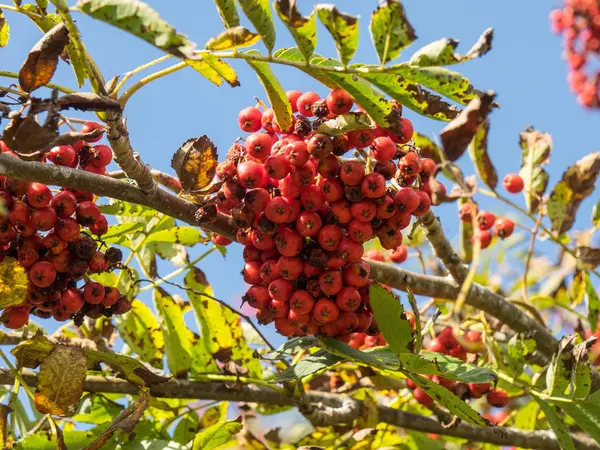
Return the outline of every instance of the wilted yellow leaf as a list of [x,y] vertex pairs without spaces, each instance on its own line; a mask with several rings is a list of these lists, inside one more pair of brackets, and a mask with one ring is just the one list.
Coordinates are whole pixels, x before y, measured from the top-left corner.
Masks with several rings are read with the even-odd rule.
[[218,159],[216,148],[213,142],[205,135],[199,138],[189,139],[177,150],[172,160],[171,165],[176,172],[181,182],[182,189],[185,191],[197,191],[206,187],[211,181],[215,174]]
[[23,267],[19,265],[15,258],[6,257],[0,264],[0,310],[7,307],[19,305],[25,302],[27,296],[28,276]]

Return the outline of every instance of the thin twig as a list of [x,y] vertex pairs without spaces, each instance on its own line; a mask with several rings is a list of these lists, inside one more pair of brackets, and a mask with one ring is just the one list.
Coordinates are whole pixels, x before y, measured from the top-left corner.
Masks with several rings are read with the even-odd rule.
[[531,235],[525,267],[523,277],[523,291],[524,299],[527,304],[531,304],[530,300],[528,296],[528,277],[530,264],[534,251],[534,247],[537,235],[539,231],[542,219],[544,214],[540,213],[537,221]]

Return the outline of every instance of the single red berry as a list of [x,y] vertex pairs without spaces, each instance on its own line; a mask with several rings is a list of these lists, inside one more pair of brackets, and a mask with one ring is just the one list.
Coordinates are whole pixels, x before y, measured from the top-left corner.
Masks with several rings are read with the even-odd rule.
[[[309,160],[305,165],[298,167],[293,167],[290,175],[293,182],[300,190],[306,188],[314,183],[315,179],[315,174],[312,165]],[[297,197],[295,196],[284,194],[285,196],[290,197]],[[299,190],[298,194],[301,192]]]
[[70,288],[63,292],[60,298],[60,303],[66,311],[71,314],[76,312],[80,310],[84,305],[84,300],[81,293],[78,289]]
[[414,133],[414,129],[413,125],[411,121],[405,118],[400,119],[402,131],[402,136],[399,136],[399,141],[397,141],[401,144],[405,144],[409,142],[412,138]]
[[420,387],[416,387],[413,392],[414,398],[421,404],[425,406],[431,406],[434,402],[432,398],[421,388]]
[[360,222],[369,222],[375,218],[377,207],[375,203],[371,200],[363,200],[352,204],[351,209],[352,214],[354,219]]
[[286,200],[282,197],[275,197],[270,200],[265,209],[265,216],[271,221],[277,224],[282,223],[288,222],[290,218],[291,213],[291,209],[289,205]]
[[14,201],[8,216],[10,223],[16,226],[24,226],[29,220],[31,216],[31,211],[28,205],[22,201],[16,200],[18,201]]
[[303,243],[303,239],[297,232],[287,228],[282,232],[277,234],[274,240],[276,245],[277,249],[281,255],[286,256],[292,257],[298,255],[302,249]]
[[267,171],[268,176],[273,179],[280,180],[286,177],[289,173],[291,168],[288,160],[285,156],[281,155],[275,155],[267,158],[265,163],[265,167]]
[[338,247],[338,251],[344,255],[346,260],[348,264],[355,263],[361,260],[364,253],[364,248],[360,243],[356,242],[352,239],[344,238]]
[[292,281],[297,279],[301,275],[303,271],[303,263],[301,259],[296,257],[291,257],[281,256],[278,262],[278,267],[282,278]]
[[415,176],[420,173],[421,169],[420,161],[420,157],[414,152],[409,152],[399,160],[398,166],[403,175],[408,176]]
[[[262,160],[266,159],[270,154],[273,143],[271,136],[265,133],[254,133],[247,137],[245,143],[248,154],[252,157],[257,159]],[[238,167],[238,173],[239,171],[239,165]]]
[[259,284],[262,280],[260,272],[261,264],[259,261],[250,261],[245,263],[242,273],[244,281],[248,284]]
[[38,230],[43,231],[48,231],[54,227],[58,219],[56,212],[53,207],[46,207],[33,210],[31,214],[31,219],[36,226]]
[[286,91],[286,95],[289,102],[292,108],[292,112],[294,113],[298,112],[297,103],[299,98],[302,94],[302,92],[297,90],[288,90],[290,91]]
[[395,204],[392,198],[388,196],[384,196],[377,205],[376,213],[376,217],[383,220],[389,219],[394,216],[397,210],[396,209]]
[[97,167],[104,168],[110,164],[113,158],[113,154],[111,148],[105,145],[97,145],[91,148],[91,152],[92,156],[91,163]]
[[337,294],[343,287],[342,276],[340,272],[336,270],[329,270],[320,274],[318,279],[319,281],[319,286],[321,290],[325,295],[332,296]]
[[493,213],[486,211],[480,211],[477,215],[477,222],[480,230],[489,230],[493,226],[496,219],[495,215]]
[[339,316],[340,311],[336,304],[331,300],[323,297],[318,300],[315,304],[312,310],[312,314],[315,319],[321,323],[324,324],[330,323],[336,320]]
[[33,249],[23,249],[19,251],[17,257],[18,263],[22,266],[26,268],[30,267],[38,261],[39,257],[38,252]]
[[417,208],[411,213],[414,216],[421,216],[428,212],[431,206],[431,201],[430,197],[426,193],[422,191],[418,191],[417,194],[419,201]]
[[18,329],[24,326],[28,323],[29,319],[29,308],[25,307],[9,307],[4,310],[0,319],[4,326],[10,329]]
[[49,188],[45,185],[41,183],[37,183],[33,182],[35,183],[31,183],[27,191],[27,200],[30,206],[34,208],[41,208],[45,207],[49,205],[52,198],[52,194]]
[[92,224],[101,217],[101,213],[100,209],[93,201],[87,201],[78,204],[76,208],[76,218],[79,223],[84,226],[88,226]]
[[102,300],[102,305],[109,307],[114,305],[118,302],[121,297],[121,293],[118,289],[113,287],[105,286],[105,295],[103,301]]
[[499,238],[503,239],[507,238],[511,236],[514,230],[514,226],[515,226],[513,221],[507,218],[497,218],[494,223],[494,232]]
[[63,191],[58,193],[52,198],[51,202],[51,206],[55,209],[57,214],[59,218],[67,218],[74,214],[76,210],[77,204],[77,200],[75,196],[72,192],[68,191]]
[[373,228],[370,222],[362,222],[355,219],[350,222],[348,226],[348,237],[352,240],[356,242],[361,243],[368,241],[372,237],[373,233]]
[[508,396],[507,392],[503,389],[499,388],[495,388],[487,391],[487,399],[488,403],[492,406],[501,408],[506,406],[508,402]]
[[269,284],[268,288],[270,299],[276,300],[280,302],[288,302],[294,290],[293,286],[291,282],[282,278],[278,278]]
[[4,178],[4,190],[8,192],[15,197],[21,197],[26,194],[30,184],[30,182],[22,180],[19,180],[11,178]]
[[490,383],[468,383],[469,390],[472,398],[480,398],[485,394],[491,389],[491,387]]
[[305,290],[299,290],[294,292],[290,298],[289,302],[290,306],[290,312],[294,311],[295,312],[300,315],[309,314],[312,310],[315,302],[313,297],[310,293]]
[[342,336],[336,337],[341,340],[344,340],[344,336],[348,336],[356,330],[359,324],[358,318],[355,312],[351,311],[341,311],[337,321],[338,328]]
[[362,148],[369,147],[373,142],[375,138],[375,131],[371,129],[366,129],[362,130],[354,130],[347,133],[348,139],[348,143],[349,147]]
[[419,205],[420,199],[417,193],[418,192],[411,188],[402,188],[394,195],[394,202],[398,210],[399,211],[404,213],[409,214],[416,210]]
[[243,302],[247,302],[250,306],[256,309],[261,309],[265,308],[270,304],[270,300],[269,293],[267,288],[261,285],[253,285],[248,289],[246,293],[242,298]]
[[506,190],[511,193],[518,193],[522,191],[524,187],[524,182],[521,176],[517,174],[512,173],[506,175],[503,180],[503,185]]
[[253,229],[251,238],[252,244],[256,249],[261,250],[270,250],[275,248],[275,243],[274,239],[265,233],[257,229]]
[[265,186],[268,179],[268,175],[265,167],[257,162],[253,161],[247,161],[240,163],[237,167],[237,175],[240,185],[246,189],[261,188]]
[[[98,236],[101,236],[107,233],[109,227],[108,222],[105,216],[104,215],[100,215],[96,221],[88,227],[91,233]],[[227,238],[222,238],[225,239]]]
[[343,239],[344,235],[343,230],[339,226],[335,225],[326,225],[319,230],[318,237],[318,241],[322,248],[328,251],[336,251]]
[[[361,303],[361,298],[360,294],[356,288],[351,286],[344,286],[336,296],[336,303],[340,310],[345,311],[356,311]],[[369,327],[367,326],[365,329]],[[369,324],[370,326],[370,319]]]
[[324,134],[320,133],[316,133],[311,136],[307,143],[307,150],[310,155],[316,158],[324,158],[331,154],[333,150],[333,143],[332,138]]
[[[96,122],[90,121],[86,121],[83,125],[80,131],[85,134],[85,133],[89,133],[97,129],[105,129],[104,125],[101,124]],[[86,141],[89,142],[96,142],[102,139],[102,133],[101,135],[95,138],[87,138]]]
[[295,167],[300,167],[307,163],[310,157],[310,155],[307,149],[307,144],[303,141],[296,141],[287,145],[284,149],[284,155],[291,165]]
[[377,173],[370,173],[364,177],[361,183],[361,190],[364,195],[368,198],[373,199],[383,197],[385,194],[386,187],[385,184],[385,178],[381,175]]
[[395,263],[399,264],[403,262],[407,259],[408,251],[406,246],[405,245],[401,245],[396,248],[392,250],[389,253],[389,259]]
[[303,190],[300,197],[300,201],[305,210],[310,211],[318,211],[325,207],[326,203],[325,198],[319,187],[315,185],[311,185]]
[[343,280],[345,285],[357,287],[361,287],[366,285],[369,279],[370,270],[370,266],[366,262],[361,260],[361,261],[354,263],[350,264],[344,268],[343,273]]
[[56,270],[53,265],[49,262],[45,261],[39,261],[34,264],[29,270],[29,278],[32,283],[36,286],[42,288],[48,287],[55,281],[56,277]]
[[335,115],[347,114],[352,108],[354,101],[352,97],[349,93],[342,89],[333,90],[327,97],[326,102],[327,106],[330,112]]
[[56,232],[53,232],[46,235],[43,242],[44,247],[48,249],[50,253],[56,255],[63,251],[67,246],[67,242],[60,238]]
[[94,304],[99,304],[103,301],[105,294],[105,290],[103,285],[97,282],[92,282],[87,284],[84,288],[83,293],[83,298],[87,303]]
[[227,238],[224,236],[217,233],[213,233],[211,237],[211,240],[215,245],[226,246],[230,245],[233,241],[231,239]]
[[238,115],[238,123],[242,131],[249,132],[254,132],[258,131],[261,127],[261,123],[262,115],[261,111],[255,107],[248,107],[243,109],[242,109]]
[[392,160],[395,156],[397,151],[396,145],[393,140],[386,136],[381,137],[377,137],[373,142],[371,148],[374,158],[378,161],[388,161]]
[[290,320],[284,317],[280,317],[275,319],[274,324],[276,329],[278,333],[285,337],[289,337],[294,335],[296,331],[296,326],[291,323]]
[[351,210],[351,203],[344,199],[341,199],[330,204],[330,210],[335,219],[337,223],[341,224],[345,224],[350,222],[354,219]]
[[322,227],[322,222],[321,218],[317,212],[311,211],[302,211],[299,216],[296,220],[296,229],[301,236],[306,237],[313,237],[317,236],[319,232]]
[[96,251],[88,263],[88,267],[91,272],[98,273],[108,270],[108,263],[106,259],[105,254],[99,251]]
[[320,96],[314,92],[310,91],[300,95],[297,99],[296,104],[297,110],[302,116],[309,117],[313,116],[312,107],[316,101],[320,100]]

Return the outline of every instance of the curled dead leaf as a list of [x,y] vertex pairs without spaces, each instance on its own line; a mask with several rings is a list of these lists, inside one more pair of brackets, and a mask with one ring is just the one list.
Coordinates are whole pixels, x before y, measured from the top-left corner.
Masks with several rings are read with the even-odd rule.
[[172,168],[176,171],[177,175],[180,180],[183,191],[191,192],[198,191],[209,185],[215,174],[218,156],[216,146],[205,134],[199,138],[188,139],[176,152],[171,162]]

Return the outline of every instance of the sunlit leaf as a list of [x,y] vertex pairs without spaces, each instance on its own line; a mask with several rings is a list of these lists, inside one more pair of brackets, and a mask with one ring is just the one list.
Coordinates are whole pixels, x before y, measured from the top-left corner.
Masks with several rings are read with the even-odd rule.
[[143,224],[139,222],[126,222],[109,226],[108,231],[105,235],[102,236],[103,241],[110,243],[120,244],[123,237],[127,235],[130,235],[143,229]]
[[74,8],[98,20],[105,22],[130,33],[140,38],[162,50],[182,59],[194,59],[194,44],[185,36],[179,33],[148,5],[138,0],[79,0]]
[[235,27],[239,25],[239,17],[236,8],[236,4],[235,0],[215,0],[215,3],[222,21],[226,28],[230,28]]
[[[56,435],[44,431],[28,435],[14,447],[18,450],[58,450],[58,445]],[[70,449],[81,449],[90,443],[90,439],[92,439],[102,431],[97,427],[87,431],[79,430],[73,430],[63,431],[64,444]]]
[[244,13],[248,18],[262,38],[265,45],[270,52],[274,49],[276,34],[269,2],[269,0],[237,0]]
[[351,60],[357,49],[359,32],[359,26],[357,18],[339,11],[335,5],[329,4],[316,5],[316,9],[319,19],[327,29],[334,39],[338,55],[344,66]]
[[222,85],[223,81],[219,73],[204,60],[204,56],[202,59],[192,60],[188,59],[184,61],[186,64],[198,72],[211,82],[218,86]]
[[491,50],[493,35],[493,29],[489,28],[482,33],[478,40],[465,56],[454,53],[459,41],[448,38],[444,38],[430,43],[417,50],[409,60],[409,64],[415,66],[437,66],[450,65],[481,57]]
[[371,37],[379,58],[382,64],[399,57],[402,50],[413,42],[417,37],[414,29],[408,20],[403,5],[398,0],[386,0],[386,2],[378,6],[372,15],[370,26]]
[[15,258],[5,257],[0,264],[0,310],[7,307],[19,305],[25,302],[28,292],[29,279],[26,271],[18,262]]
[[493,190],[496,188],[498,180],[497,172],[490,158],[488,151],[488,136],[490,123],[489,120],[485,120],[479,127],[469,147],[469,153],[475,165],[478,174],[483,181],[487,185]]
[[71,418],[74,421],[95,424],[103,424],[111,422],[115,416],[121,413],[124,408],[119,404],[109,399],[105,396],[101,394],[95,393],[85,397],[80,404],[77,414]]
[[[260,81],[264,88],[274,113],[277,124],[281,130],[288,130],[292,124],[292,109],[284,90],[268,64],[260,61],[247,60],[247,62],[256,73]],[[259,54],[255,49],[247,52],[249,55]]]
[[208,40],[205,46],[206,49],[214,51],[221,50],[227,50],[251,46],[260,41],[261,37],[260,35],[256,34],[241,26],[235,26],[237,27],[229,28],[218,35]]
[[478,412],[468,405],[455,394],[446,388],[426,378],[416,375],[409,375],[412,380],[427,393],[430,397],[443,406],[451,413],[471,424],[483,426],[487,426],[487,421],[480,416]]
[[571,352],[576,335],[572,333],[572,335],[565,336],[560,340],[557,352],[553,355],[549,366],[546,373],[546,385],[549,395],[563,396],[570,384],[571,374]]
[[561,402],[559,407],[567,414],[573,418],[577,424],[597,442],[600,443],[600,405],[587,401],[578,401],[573,403]]
[[7,21],[6,20],[2,10],[0,10],[0,47],[3,47],[7,45],[10,37],[10,27]]
[[239,420],[231,420],[229,421],[221,422],[204,429],[195,436],[192,446],[192,450],[211,450],[221,446],[227,443],[233,439],[233,436],[241,431],[243,427]]
[[30,368],[37,368],[49,355],[55,347],[55,343],[52,342],[40,332],[37,332],[32,338],[19,343],[11,352],[15,357],[20,366]]
[[162,368],[162,361],[164,348],[165,344],[159,323],[153,313],[145,304],[138,300],[133,300],[131,304],[131,310],[116,322],[121,337],[133,352],[139,355],[141,359],[155,367]]
[[149,235],[146,239],[146,245],[155,242],[160,242],[178,244],[191,247],[199,243],[204,243],[209,240],[206,236],[199,228],[190,226],[178,226],[176,227],[155,232]]
[[26,92],[30,92],[49,83],[53,76],[58,64],[58,60],[65,47],[69,42],[68,31],[64,24],[59,24],[54,27],[41,38],[28,54],[19,72],[19,83],[22,89]]
[[549,174],[541,167],[548,163],[552,149],[552,137],[547,133],[543,133],[531,127],[520,133],[521,159],[521,168],[519,174],[523,178],[525,187],[524,194],[527,207],[530,212],[535,212],[539,205],[540,200],[544,193],[547,187],[549,179]]
[[326,337],[320,337],[321,346],[328,352],[339,357],[343,358],[347,361],[355,362],[363,365],[377,367],[382,369],[397,370],[400,365],[397,357],[389,347],[384,347],[369,349],[364,351],[356,349],[341,341],[334,338]]
[[375,282],[371,287],[369,291],[371,308],[373,309],[374,317],[383,336],[390,347],[396,354],[411,353],[414,345],[412,331],[409,321],[402,317],[404,310],[398,298]]
[[514,426],[519,429],[527,431],[532,431],[536,429],[537,418],[539,411],[539,405],[534,402],[529,402],[522,406],[516,413],[514,420]]
[[199,138],[188,139],[176,152],[171,161],[171,166],[176,172],[184,191],[192,192],[200,190],[206,187],[212,180],[215,174],[218,156],[216,146],[205,134]]
[[209,53],[204,53],[202,56],[203,61],[205,62],[213,69],[232,87],[236,87],[240,85],[237,75],[234,69],[227,63],[221,59]]
[[320,350],[312,354],[307,355],[294,365],[288,368],[276,377],[276,381],[281,382],[297,380],[301,379],[307,376],[332,366],[342,361],[342,358],[327,352],[324,350]]
[[432,352],[424,351],[420,355],[414,354],[404,353],[399,356],[403,369],[415,374],[428,375],[436,375],[443,376],[449,379],[466,383],[487,383],[496,382],[498,377],[491,369],[479,367],[450,356]]
[[592,331],[596,331],[597,326],[600,312],[600,300],[597,292],[591,280],[588,272],[584,272],[584,276],[585,290],[587,299],[588,313],[588,320],[590,324]]
[[557,183],[552,192],[547,207],[548,214],[552,223],[552,229],[560,234],[567,232],[574,224],[579,207],[582,201],[592,193],[595,187],[596,180],[600,172],[600,152],[595,152],[584,157],[571,166],[564,172],[561,180]]
[[181,375],[187,372],[190,368],[192,364],[192,344],[193,336],[191,331],[187,327],[183,315],[183,310],[167,292],[160,287],[155,287],[154,292],[154,300],[157,311],[161,319],[160,326],[163,333],[165,346],[165,352],[167,359],[167,364],[172,374],[176,375]]
[[350,131],[356,130],[373,128],[375,124],[372,121],[367,114],[359,112],[352,112],[347,114],[339,115],[322,123],[317,128],[318,132],[331,136],[335,136],[346,133]]
[[183,416],[175,428],[173,432],[173,439],[177,442],[183,445],[188,444],[194,437],[200,428],[200,419],[195,411],[191,411]]
[[274,7],[280,18],[284,23],[292,35],[304,57],[308,62],[314,51],[316,43],[316,18],[314,10],[309,17],[303,16],[299,11],[294,0],[275,0]]
[[83,393],[85,379],[87,370],[85,353],[80,348],[58,344],[40,366],[35,396],[35,407],[40,412],[63,417],[72,416],[76,411],[76,406]]
[[592,221],[594,225],[595,228],[600,228],[600,199],[594,206],[592,210]]
[[148,217],[155,216],[159,213],[151,208],[119,200],[111,200],[110,204],[103,205],[99,205],[100,209],[102,213],[121,217],[136,217],[143,216]]
[[561,450],[575,450],[575,446],[571,437],[565,425],[564,419],[560,417],[554,406],[536,396],[534,398],[538,403],[548,422],[555,434],[560,446]]
[[142,387],[149,387],[166,382],[168,378],[158,374],[148,368],[138,360],[128,356],[114,353],[103,352],[94,350],[86,349],[86,355],[89,368],[92,369],[102,363],[109,367],[122,378],[127,380],[132,383]]

